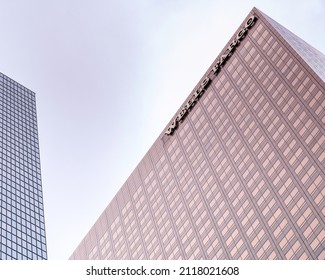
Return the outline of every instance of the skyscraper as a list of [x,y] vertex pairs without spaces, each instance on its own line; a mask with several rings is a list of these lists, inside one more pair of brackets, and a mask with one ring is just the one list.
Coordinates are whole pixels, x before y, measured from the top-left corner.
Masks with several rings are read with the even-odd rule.
[[31,91],[4,75],[0,73],[0,259],[47,259],[42,189],[37,124],[35,93]]
[[324,161],[325,83],[325,56],[263,13],[254,8],[241,25],[147,153],[74,252],[70,259],[325,259],[324,245],[325,233],[324,225],[325,203]]

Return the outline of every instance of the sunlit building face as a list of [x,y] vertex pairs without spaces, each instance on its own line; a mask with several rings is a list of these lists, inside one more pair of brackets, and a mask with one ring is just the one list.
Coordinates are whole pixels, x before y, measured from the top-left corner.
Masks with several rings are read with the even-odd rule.
[[[325,154],[324,147],[325,97],[325,56],[258,10],[254,8],[238,29],[175,115],[72,255],[71,259],[325,259],[324,240],[325,236],[324,225],[325,204],[324,175]],[[247,24],[250,17],[254,19],[236,45],[229,51],[230,47]]]

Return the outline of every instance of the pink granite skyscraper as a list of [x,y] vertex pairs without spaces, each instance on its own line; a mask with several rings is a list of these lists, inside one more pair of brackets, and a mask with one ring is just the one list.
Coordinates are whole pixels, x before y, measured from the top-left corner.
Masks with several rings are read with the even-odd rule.
[[325,97],[325,56],[260,11],[254,8],[240,26],[155,142],[72,255],[71,259],[325,259],[324,240],[325,236],[324,223],[325,190],[324,173],[325,156],[324,147]]

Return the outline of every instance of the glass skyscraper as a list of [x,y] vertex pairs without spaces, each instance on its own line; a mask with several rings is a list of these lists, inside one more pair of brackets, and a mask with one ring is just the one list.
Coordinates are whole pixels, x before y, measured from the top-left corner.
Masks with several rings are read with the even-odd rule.
[[8,77],[0,73],[0,259],[4,260],[17,259],[47,259],[45,228],[43,206],[43,200],[40,163],[36,109],[35,93],[26,88]]
[[325,59],[324,55],[258,10],[254,8],[241,25],[136,168],[73,253],[70,259],[325,259],[325,232],[324,225],[325,203],[325,177],[324,173],[325,157],[324,144],[325,102]]

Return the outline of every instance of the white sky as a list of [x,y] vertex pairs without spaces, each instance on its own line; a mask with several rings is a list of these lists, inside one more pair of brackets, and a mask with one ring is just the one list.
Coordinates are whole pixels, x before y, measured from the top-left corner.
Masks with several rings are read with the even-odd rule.
[[37,105],[48,250],[49,259],[68,259],[71,254],[119,189],[211,64],[254,6],[270,16],[325,54],[325,0],[274,0],[270,1],[168,0],[64,0],[48,1],[0,0],[0,71],[37,93]]

